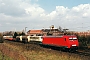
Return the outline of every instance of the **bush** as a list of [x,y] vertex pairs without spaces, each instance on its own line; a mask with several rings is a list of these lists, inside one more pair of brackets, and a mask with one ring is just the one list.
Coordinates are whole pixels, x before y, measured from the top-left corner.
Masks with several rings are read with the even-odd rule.
[[15,37],[18,36],[17,32],[15,32],[13,38],[17,38]]
[[79,38],[78,38],[80,43],[80,47],[87,47],[87,45],[86,41],[87,41],[85,36],[79,36]]
[[3,36],[0,32],[0,43],[3,43],[4,41]]

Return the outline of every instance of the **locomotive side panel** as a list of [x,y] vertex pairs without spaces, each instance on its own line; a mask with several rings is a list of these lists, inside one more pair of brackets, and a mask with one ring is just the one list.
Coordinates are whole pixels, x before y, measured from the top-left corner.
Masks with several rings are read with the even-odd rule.
[[42,44],[51,45],[53,46],[64,47],[67,45],[67,42],[65,38],[61,37],[43,37],[43,39]]

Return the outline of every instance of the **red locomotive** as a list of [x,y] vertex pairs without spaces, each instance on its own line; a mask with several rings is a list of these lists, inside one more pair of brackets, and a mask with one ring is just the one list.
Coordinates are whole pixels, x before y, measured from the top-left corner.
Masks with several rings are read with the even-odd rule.
[[49,36],[43,37],[42,44],[45,45],[53,46],[60,47],[64,47],[64,48],[69,50],[74,49],[72,50],[77,50],[77,49],[79,45],[77,37],[74,35],[64,35],[62,36]]

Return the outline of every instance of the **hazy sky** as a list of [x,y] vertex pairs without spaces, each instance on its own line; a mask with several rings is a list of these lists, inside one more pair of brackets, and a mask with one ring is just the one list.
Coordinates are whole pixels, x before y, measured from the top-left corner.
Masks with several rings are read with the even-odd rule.
[[15,31],[13,30],[22,31],[26,26],[27,28],[27,30],[33,29],[37,29],[48,28],[52,25],[54,25],[56,29],[57,28],[60,26],[63,28],[68,28],[69,30],[80,31],[85,31],[90,30],[90,0],[0,0],[0,31],[11,31],[9,30],[13,31],[11,30]]

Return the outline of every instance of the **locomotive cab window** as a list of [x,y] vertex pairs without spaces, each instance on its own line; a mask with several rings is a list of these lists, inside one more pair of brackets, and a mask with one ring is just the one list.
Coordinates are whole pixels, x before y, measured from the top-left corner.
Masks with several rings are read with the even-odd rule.
[[74,40],[71,38],[69,38],[69,40]]
[[68,39],[70,40],[77,40],[77,38],[75,37],[71,38]]
[[73,37],[73,40],[77,40],[77,38],[75,37]]

